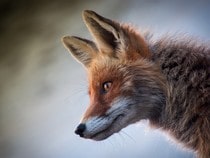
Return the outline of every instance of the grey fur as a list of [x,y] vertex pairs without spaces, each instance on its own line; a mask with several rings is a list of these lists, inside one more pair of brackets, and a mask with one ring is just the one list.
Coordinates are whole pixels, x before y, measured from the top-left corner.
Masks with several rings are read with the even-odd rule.
[[181,142],[186,146],[198,152],[199,157],[204,158],[210,158],[210,49],[205,45],[200,44],[193,42],[186,38],[185,40],[178,40],[176,41],[169,38],[164,38],[150,45],[151,50],[153,55],[153,61],[160,66],[162,73],[166,76],[167,80],[168,88],[167,87],[168,95],[166,101],[166,103],[163,108],[160,117],[160,121],[156,125],[166,130],[180,142]]

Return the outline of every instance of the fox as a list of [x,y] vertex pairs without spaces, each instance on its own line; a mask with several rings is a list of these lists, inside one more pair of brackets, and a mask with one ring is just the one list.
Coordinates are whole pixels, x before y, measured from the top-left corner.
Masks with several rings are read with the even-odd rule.
[[138,122],[142,120],[148,120],[151,126],[170,134],[177,142],[182,144],[187,149],[191,149],[196,154],[198,158],[210,158],[210,49],[208,45],[190,38],[166,37],[161,37],[155,41],[151,40],[150,33],[140,32],[137,29],[130,25],[106,18],[90,10],[84,10],[82,14],[84,22],[92,36],[93,40],[86,39],[75,36],[65,36],[61,39],[64,45],[73,57],[86,69],[88,81],[88,93],[90,100],[89,105],[80,122],[75,131],[76,134],[83,138],[101,141],[120,131],[127,126]]

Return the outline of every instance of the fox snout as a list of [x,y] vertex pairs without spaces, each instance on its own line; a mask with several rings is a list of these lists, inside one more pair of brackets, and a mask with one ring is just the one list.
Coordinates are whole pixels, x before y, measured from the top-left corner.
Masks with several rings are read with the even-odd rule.
[[115,133],[119,132],[120,130],[129,124],[129,123],[134,121],[130,115],[134,115],[134,112],[132,111],[128,113],[129,108],[127,107],[133,103],[128,100],[128,99],[119,98],[112,102],[111,108],[106,111],[105,114],[98,116],[91,116],[83,118],[79,125],[77,126],[75,130],[75,134],[79,135],[79,136],[87,139],[91,139],[99,141],[99,140],[103,140]]

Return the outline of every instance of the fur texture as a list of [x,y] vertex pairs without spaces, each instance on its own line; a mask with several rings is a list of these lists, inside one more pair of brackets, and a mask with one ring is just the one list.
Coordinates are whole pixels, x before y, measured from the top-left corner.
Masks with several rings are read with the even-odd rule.
[[171,39],[172,40],[161,40],[155,43],[151,48],[153,48],[153,61],[157,63],[161,67],[161,71],[166,77],[168,86],[167,89],[167,103],[162,112],[159,125],[164,129],[169,131],[176,139],[185,144],[185,146],[192,148],[200,154],[200,157],[210,157],[210,50],[204,45],[199,45],[194,42],[189,42],[183,41],[175,42]]
[[151,42],[147,39],[148,34],[140,34],[131,27],[105,18],[92,11],[83,11],[83,17],[85,22],[95,41],[94,42],[74,36],[70,37],[68,36],[63,38],[64,45],[70,51],[74,58],[84,65],[88,73],[89,87],[90,104],[75,132],[82,137],[97,140],[103,140],[127,126],[143,119],[148,119],[153,126],[157,127],[169,132],[174,138],[189,148],[194,150],[200,158],[210,158],[210,49],[204,44],[199,45],[195,42],[191,42],[187,39],[179,40],[167,37],[160,39],[155,42]]

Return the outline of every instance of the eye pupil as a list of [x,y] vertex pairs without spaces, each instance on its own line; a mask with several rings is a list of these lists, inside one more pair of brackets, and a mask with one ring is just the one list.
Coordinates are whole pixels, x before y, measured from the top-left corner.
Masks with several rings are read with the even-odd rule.
[[103,90],[104,92],[108,92],[111,87],[112,83],[113,82],[108,81],[110,82],[104,82],[103,85]]

